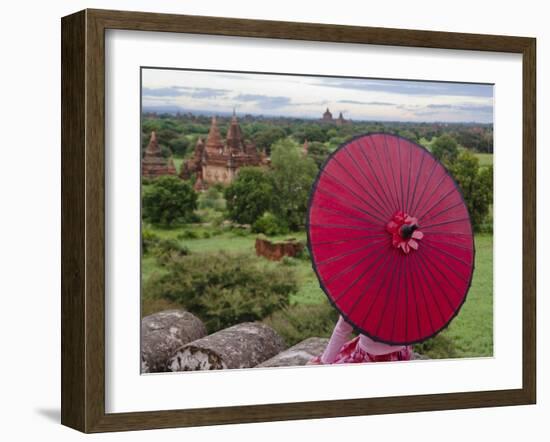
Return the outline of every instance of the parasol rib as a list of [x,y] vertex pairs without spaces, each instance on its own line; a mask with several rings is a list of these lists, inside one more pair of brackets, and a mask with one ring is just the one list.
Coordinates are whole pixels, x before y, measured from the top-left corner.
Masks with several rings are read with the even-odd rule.
[[324,260],[320,261],[317,262],[318,265],[323,265],[337,261],[347,256],[352,255],[361,251],[366,250],[376,245],[381,244],[386,241],[382,240],[378,240],[380,241],[374,241],[371,243],[361,247],[354,249],[351,250],[345,253],[328,258]]
[[[386,260],[373,261],[370,266],[363,270],[359,275],[354,281],[354,284],[361,280],[374,265],[375,264],[381,264],[377,267],[379,271],[385,263],[389,262],[388,255],[386,255]],[[367,289],[376,281],[373,277],[362,290],[361,294],[354,300],[353,304],[348,313],[349,317],[352,314],[356,304],[360,301],[367,292]],[[344,289],[344,291],[341,295],[334,299],[334,302],[338,302],[345,297],[351,287]]]
[[[374,143],[371,147],[374,152],[375,152],[377,161],[378,161],[379,167],[382,171],[383,177],[387,188],[388,194],[391,198],[392,202],[393,205],[394,203],[394,212],[399,210],[399,205],[398,200],[396,203],[396,200],[397,196],[393,194],[393,193],[390,187],[390,182],[382,165],[382,161],[381,161],[379,152]],[[367,140],[367,143],[370,144],[370,140]]]
[[[431,221],[443,214],[448,212],[448,211],[460,206],[463,206],[463,202],[461,200],[453,205],[444,209],[443,209],[425,220],[421,220],[424,221]],[[418,217],[419,220],[423,219],[421,218],[423,217]]]
[[[364,144],[360,142],[359,145],[360,148],[359,151],[369,166],[373,175],[375,178],[382,191],[384,188],[381,183],[379,178],[374,169],[370,161],[364,151],[365,149]],[[383,199],[375,186],[373,186],[373,188],[377,195],[382,201]],[[391,203],[388,199],[388,206],[391,206],[392,202]],[[371,150],[374,150],[372,146],[370,146],[370,143],[366,143],[369,144]],[[395,210],[390,207],[390,211],[394,212]]]
[[396,272],[399,278],[401,278],[402,272],[403,260],[399,260],[398,265],[399,270],[392,272],[392,278],[389,285],[384,302],[384,306],[381,315],[379,316],[377,326],[374,333],[378,336],[380,327],[389,303],[390,298],[391,298],[394,285],[394,280]]
[[352,189],[344,183],[327,171],[325,169],[324,174],[327,176],[331,179],[337,184],[346,189],[353,195],[358,199],[365,204],[366,204],[371,207],[373,207],[371,204],[359,195]]
[[392,166],[390,157],[389,153],[389,149],[387,143],[387,135],[384,135],[383,138],[385,147],[386,161],[387,159],[388,168],[390,168],[392,175],[394,185],[395,193],[397,200],[399,210],[400,209],[402,209],[402,202],[399,201],[399,197],[396,180],[395,177],[394,169]]
[[[326,285],[331,283],[338,278],[347,273],[348,273],[353,270],[361,264],[368,258],[377,253],[379,253],[380,249],[376,249],[376,250],[371,251],[371,253],[367,255],[366,255],[355,263],[350,266],[345,268],[333,275],[325,281]],[[365,270],[365,272],[369,270],[377,261],[373,261],[369,267]]]
[[[420,283],[419,274],[420,272],[418,264],[415,260],[411,260],[411,282],[413,285],[413,287],[418,287],[421,293],[424,304],[424,309],[430,325],[431,334],[435,333],[435,328],[432,321],[432,318],[427,306],[427,302],[424,290]],[[416,305],[418,331],[418,335],[421,336],[420,329],[420,318],[418,312],[418,305]],[[418,278],[415,285],[414,282],[414,276]],[[415,300],[419,299],[416,297],[416,290],[414,290],[415,294]]]
[[413,153],[412,147],[409,146],[409,159],[408,164],[409,168],[408,171],[407,194],[405,206],[405,211],[407,212],[409,207],[409,203],[410,191],[411,190],[410,185],[410,181],[412,170],[412,151]]
[[[391,209],[386,205],[381,204],[378,200],[374,198],[367,187],[362,185],[355,179],[353,175],[351,175],[359,186],[363,188],[368,194],[371,199],[376,203],[383,213],[378,212],[385,216],[387,216],[391,213]],[[374,188],[371,182],[365,174],[363,170],[357,165],[357,161],[351,155],[346,148],[345,152],[352,162],[356,170],[362,175],[366,182],[370,187]],[[343,167],[338,161],[336,157],[335,160],[339,166],[343,168]]]
[[333,213],[340,216],[345,215],[352,219],[353,219],[366,224],[373,227],[379,227],[379,224],[374,224],[370,221],[367,220],[367,219],[356,216],[354,216],[348,213],[334,209],[324,206],[318,205],[317,208],[324,211],[328,212]]
[[466,218],[462,218],[454,220],[451,220],[434,224],[427,225],[423,226],[423,230],[424,232],[428,232],[430,231],[425,229],[429,229],[431,227],[436,227],[444,225],[452,224],[460,222],[469,221],[469,219],[467,216]]
[[[441,310],[441,308],[437,299],[437,298],[432,291],[429,291],[430,294],[433,301],[436,306],[441,318],[441,322],[445,322],[445,316]],[[426,273],[424,271],[424,267],[420,265],[421,263],[417,255],[415,258],[416,263],[420,273],[421,273],[422,277],[424,281],[427,281]]]
[[318,192],[328,197],[333,198],[334,198],[339,201],[342,206],[348,208],[359,211],[359,212],[364,213],[370,216],[372,216],[371,214],[364,209],[361,208],[353,204],[351,204],[346,200],[343,199],[339,197],[335,194],[324,189],[318,189]]
[[[310,245],[314,246],[318,246],[335,244],[348,242],[352,241],[348,238],[349,239],[345,239],[326,241],[314,242],[310,242]],[[373,235],[368,235],[356,237],[352,237],[354,241],[359,240],[377,238],[385,236],[388,236],[384,233],[379,233],[381,234]]]
[[[455,308],[453,302],[449,298],[446,293],[446,292],[441,285],[439,280],[435,276],[433,273],[432,268],[438,269],[438,267],[434,265],[430,259],[431,267],[427,264],[424,258],[428,261],[428,257],[422,254],[418,254],[419,261],[424,267],[429,274],[432,279],[439,289],[441,293],[447,302],[450,309],[454,312]],[[454,288],[456,289],[456,286],[449,284]]]
[[[354,287],[356,283],[362,279],[373,266],[375,264],[382,260],[378,260],[380,261],[373,261],[369,267],[363,270],[357,278],[348,286],[346,288],[338,297],[334,298],[334,302],[337,302],[344,298],[347,293],[349,293],[349,290]],[[373,278],[370,282],[371,283],[375,281]],[[379,269],[382,268],[380,264]]]
[[[427,155],[423,152],[420,165],[415,178],[415,182],[414,186],[413,193],[410,203],[411,207],[415,201],[416,192],[419,178],[421,175],[425,158]],[[412,213],[409,211],[410,207],[407,207],[407,212]]]
[[445,180],[446,176],[447,177],[445,173],[444,173],[439,180],[436,185],[433,189],[430,189],[430,193],[426,200],[420,205],[420,203],[417,208],[416,206],[415,213],[420,212],[422,208],[423,210],[425,207],[435,194],[441,185]]

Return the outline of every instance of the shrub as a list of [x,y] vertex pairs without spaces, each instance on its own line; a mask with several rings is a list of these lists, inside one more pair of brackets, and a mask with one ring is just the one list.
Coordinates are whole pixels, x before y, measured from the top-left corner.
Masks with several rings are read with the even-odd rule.
[[146,228],[143,228],[141,237],[142,241],[142,252],[145,254],[151,252],[151,249],[160,241],[160,237],[151,230]]
[[222,193],[218,187],[209,187],[207,191],[201,194],[198,199],[198,205],[199,209],[212,209],[218,211],[222,211],[226,208],[226,203]]
[[252,226],[252,232],[264,234],[270,236],[288,233],[288,226],[274,215],[269,212],[265,212]]
[[296,344],[301,341],[310,337],[330,337],[330,336],[338,318],[338,312],[330,304],[327,299],[320,304],[295,304],[274,313],[263,321],[275,329],[285,340],[287,345],[291,346]]
[[294,267],[298,265],[298,263],[296,259],[288,256],[284,256],[281,261],[281,265],[288,267]]
[[493,214],[491,210],[490,210],[487,215],[484,219],[482,224],[480,224],[478,230],[481,233],[493,234]]
[[241,322],[259,320],[289,305],[289,295],[298,289],[295,274],[288,269],[284,273],[269,266],[260,266],[256,257],[246,254],[218,253],[204,253],[175,258],[166,263],[166,274],[154,274],[145,287],[149,296],[167,299],[176,302],[202,319],[210,333]]
[[159,239],[151,249],[151,254],[156,257],[158,262],[163,265],[167,264],[171,259],[186,256],[189,254],[189,250],[185,247],[179,244],[179,242],[173,239]]
[[166,225],[170,225],[182,222],[189,222],[195,219],[193,212],[196,208],[197,204],[197,195],[188,182],[183,181],[177,177],[173,176],[163,176],[154,180],[153,184],[149,185],[144,191],[142,199],[143,219],[149,221],[154,224]]
[[224,220],[224,216],[223,212],[218,211],[214,209],[208,208],[200,209],[196,212],[199,218],[199,221],[203,223],[208,223],[213,225],[217,227],[221,225]]
[[160,264],[164,264],[169,258],[186,256],[189,252],[187,248],[179,244],[179,242],[173,239],[164,239],[159,236],[149,229],[142,229],[142,250],[144,254],[150,254],[156,257]]
[[235,227],[233,226],[231,230],[233,236],[238,237],[247,237],[250,232],[248,228],[240,227]]
[[306,261],[310,261],[311,259],[308,247],[304,247],[296,256],[295,258],[298,259]]
[[180,233],[177,235],[177,239],[183,240],[186,239],[197,239],[199,238],[199,234],[196,232],[192,230],[184,230],[184,231]]

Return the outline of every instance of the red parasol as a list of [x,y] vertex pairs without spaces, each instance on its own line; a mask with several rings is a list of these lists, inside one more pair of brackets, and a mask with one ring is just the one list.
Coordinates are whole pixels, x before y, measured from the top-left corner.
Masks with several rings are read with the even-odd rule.
[[318,175],[310,196],[308,215],[308,244],[314,268],[324,292],[346,320],[374,340],[390,344],[407,345],[432,337],[449,324],[464,303],[472,278],[475,254],[472,228],[467,208],[459,187],[449,173],[426,149],[402,137],[380,133],[360,136],[341,146],[326,161]]

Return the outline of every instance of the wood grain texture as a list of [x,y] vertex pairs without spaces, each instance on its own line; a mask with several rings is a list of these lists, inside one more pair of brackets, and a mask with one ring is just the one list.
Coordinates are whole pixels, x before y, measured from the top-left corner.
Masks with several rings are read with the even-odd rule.
[[[536,258],[535,155],[536,104],[535,97],[535,42],[532,38],[318,24],[235,19],[117,11],[85,10],[62,19],[62,337],[62,423],[85,432],[113,431],[300,419],[527,404],[533,404],[536,398],[535,307]],[[119,29],[335,42],[519,53],[523,55],[523,349],[523,385],[522,389],[345,400],[111,414],[105,414],[105,88],[104,80],[105,64],[105,29]]]
[[536,403],[536,249],[537,245],[536,240],[536,39],[530,39],[523,51],[523,175],[523,307],[523,390],[530,403]]
[[85,380],[83,376],[86,364],[85,339],[85,265],[86,255],[84,242],[85,222],[85,207],[84,188],[85,166],[84,154],[85,150],[85,54],[83,50],[85,38],[85,12],[79,12],[63,19],[61,56],[62,60],[62,82],[61,99],[62,103],[61,134],[62,145],[61,168],[61,213],[62,253],[61,274],[62,283],[61,310],[62,329],[61,338],[61,351],[62,355],[61,368],[62,384],[61,423],[79,429],[85,428]]

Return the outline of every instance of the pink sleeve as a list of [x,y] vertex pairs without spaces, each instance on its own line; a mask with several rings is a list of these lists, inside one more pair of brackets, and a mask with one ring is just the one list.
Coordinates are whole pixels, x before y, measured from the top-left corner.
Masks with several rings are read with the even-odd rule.
[[335,326],[328,344],[325,350],[321,356],[321,362],[325,364],[333,362],[338,352],[343,344],[348,340],[349,336],[353,329],[351,325],[350,325],[340,316],[336,325]]

